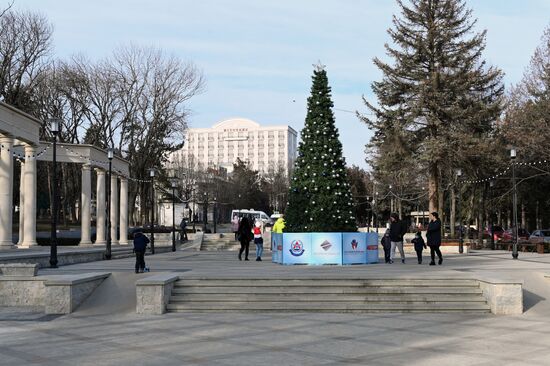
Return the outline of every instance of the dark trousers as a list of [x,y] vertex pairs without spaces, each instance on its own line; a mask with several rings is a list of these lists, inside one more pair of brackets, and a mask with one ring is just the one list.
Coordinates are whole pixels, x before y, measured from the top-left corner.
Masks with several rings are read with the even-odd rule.
[[423,249],[417,250],[419,249],[415,249],[417,256],[418,262],[421,263],[422,261],[422,255]]
[[135,252],[136,258],[135,271],[137,272],[141,270],[142,271],[144,270],[145,266],[145,260],[144,262],[145,252],[143,251],[137,251]]
[[187,241],[188,239],[186,229],[182,229],[182,231],[180,233],[180,241]]
[[439,246],[430,246],[430,250],[431,260],[433,262],[435,262],[435,255],[436,253],[438,257],[441,261],[442,257],[442,254]]
[[382,245],[384,250],[385,263],[389,263],[391,259],[390,257],[391,255],[391,244],[389,243],[385,244],[385,243]]
[[240,241],[241,247],[239,251],[239,259],[242,255],[243,251],[245,252],[245,259],[248,259],[249,251],[249,247],[250,241]]

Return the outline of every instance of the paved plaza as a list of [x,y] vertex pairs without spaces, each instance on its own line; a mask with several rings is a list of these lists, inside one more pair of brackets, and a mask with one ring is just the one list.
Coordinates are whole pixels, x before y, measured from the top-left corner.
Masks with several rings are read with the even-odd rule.
[[[509,252],[479,252],[464,256],[447,256],[443,266],[431,267],[417,264],[412,259],[406,264],[335,267],[280,266],[269,262],[238,262],[235,252],[208,252],[180,251],[147,257],[147,262],[153,271],[149,274],[133,274],[133,258],[94,262],[61,267],[57,270],[43,269],[38,274],[92,272],[107,271],[113,273],[77,311],[70,315],[58,316],[45,315],[38,309],[0,308],[0,365],[226,365],[441,365],[548,365],[550,336],[550,281],[543,276],[550,271],[550,256],[522,253],[517,261],[511,260]],[[313,313],[280,314],[268,313],[170,313],[158,316],[135,315],[135,280],[158,273],[175,271],[188,278],[213,277],[266,277],[294,278],[299,276],[316,277],[458,277],[471,274],[524,280],[525,313],[519,316],[470,315],[466,314],[335,314]]]

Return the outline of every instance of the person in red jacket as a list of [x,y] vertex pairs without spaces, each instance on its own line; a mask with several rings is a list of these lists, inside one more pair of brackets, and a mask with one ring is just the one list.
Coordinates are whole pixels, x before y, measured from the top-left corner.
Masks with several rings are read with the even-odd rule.
[[253,229],[254,238],[254,242],[256,246],[256,257],[257,255],[256,261],[262,261],[261,257],[263,253],[263,242],[262,231],[261,226],[262,226],[260,221],[256,221],[255,225]]

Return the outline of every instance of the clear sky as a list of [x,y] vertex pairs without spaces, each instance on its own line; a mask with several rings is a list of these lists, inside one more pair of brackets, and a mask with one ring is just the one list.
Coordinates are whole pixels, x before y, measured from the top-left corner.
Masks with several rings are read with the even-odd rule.
[[[312,64],[320,60],[326,65],[336,109],[366,111],[361,100],[362,94],[374,102],[370,83],[380,78],[380,73],[372,64],[373,56],[385,57],[383,45],[389,40],[386,31],[391,25],[392,15],[398,11],[395,0],[167,0],[15,0],[15,8],[43,12],[55,26],[54,41],[56,55],[63,58],[76,53],[83,53],[94,59],[107,56],[119,45],[130,43],[157,46],[195,64],[202,69],[207,81],[206,91],[189,102],[193,113],[189,121],[190,127],[208,127],[228,117],[246,117],[263,124],[288,124],[298,131],[303,127],[306,110],[305,105],[311,84]],[[466,0],[478,20],[477,29],[488,29],[486,60],[504,71],[507,86],[519,81],[544,30],[550,23],[550,0]],[[352,113],[335,110],[336,118],[348,163],[366,168],[364,146],[372,134]]]

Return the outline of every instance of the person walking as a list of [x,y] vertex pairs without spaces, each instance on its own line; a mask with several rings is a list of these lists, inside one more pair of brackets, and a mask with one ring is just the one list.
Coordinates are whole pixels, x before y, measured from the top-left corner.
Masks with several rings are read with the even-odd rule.
[[143,273],[146,269],[144,258],[147,245],[150,242],[148,237],[144,235],[141,229],[137,229],[134,235],[133,243],[134,245],[134,250],[136,258],[135,269],[135,273]]
[[414,244],[414,248],[417,254],[418,264],[422,264],[422,255],[423,249],[427,249],[427,247],[421,234],[421,231],[417,231],[415,238],[410,241]]
[[399,220],[399,217],[397,213],[392,213],[390,216],[390,236],[391,244],[390,263],[394,263],[395,251],[398,247],[401,256],[401,260],[404,265],[405,262],[405,256],[403,246],[403,238],[407,230],[407,226],[405,221]]
[[262,222],[260,221],[256,221],[255,226],[253,229],[254,241],[254,242],[256,246],[256,261],[262,261],[261,257],[263,253],[263,247],[262,226]]
[[238,215],[234,215],[231,221],[231,226],[235,236],[235,241],[238,241],[238,236],[239,220]]
[[441,222],[439,216],[437,212],[432,212],[430,215],[430,221],[428,225],[427,232],[427,244],[430,248],[431,261],[429,265],[435,265],[435,254],[437,254],[439,259],[438,264],[441,265],[443,261],[442,254],[440,250],[441,240]]
[[183,242],[188,240],[186,228],[187,224],[185,217],[183,217],[180,223],[180,227],[181,231],[180,236],[180,242]]
[[244,216],[240,221],[238,231],[238,240],[240,241],[241,247],[239,251],[239,255],[238,256],[239,260],[242,260],[242,255],[245,251],[245,261],[248,261],[249,248],[249,244],[252,239],[252,230],[251,223],[248,217]]
[[390,263],[391,259],[390,255],[391,251],[391,242],[389,229],[387,229],[381,241],[382,246],[384,250],[385,263],[387,264]]

